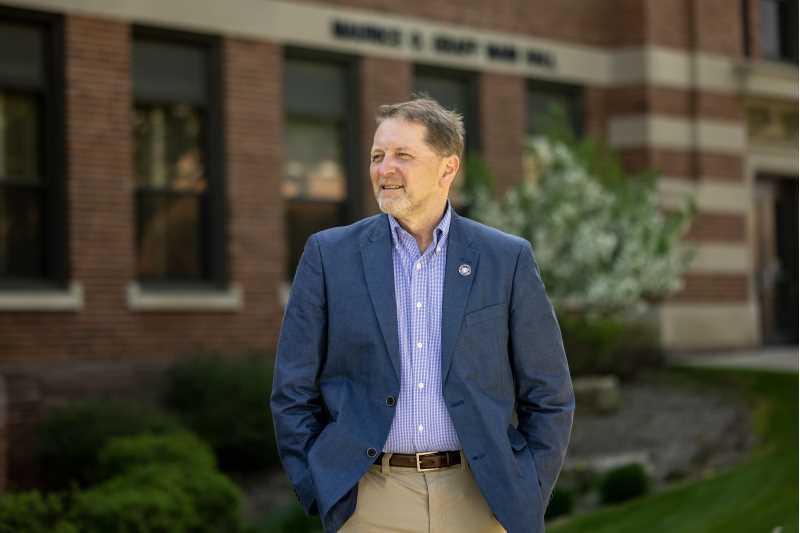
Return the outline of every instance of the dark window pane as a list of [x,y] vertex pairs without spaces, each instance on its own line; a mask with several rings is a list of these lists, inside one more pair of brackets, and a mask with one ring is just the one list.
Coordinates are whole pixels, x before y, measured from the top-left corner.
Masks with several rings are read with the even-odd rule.
[[140,100],[163,102],[180,102],[204,105],[207,99],[206,51],[200,47],[136,39],[133,44],[132,57],[133,85],[135,99]]
[[39,181],[40,175],[39,161],[40,157],[39,107],[37,97],[18,93],[0,92],[0,181],[11,178],[33,182]]
[[137,220],[138,274],[140,279],[199,278],[203,276],[201,229],[202,196],[191,194],[140,192],[137,197]]
[[296,269],[305,244],[310,235],[324,229],[343,224],[342,215],[343,204],[336,202],[299,201],[295,200],[287,202],[287,214],[286,221],[289,235],[288,276],[292,278]]
[[418,93],[425,93],[434,99],[447,109],[456,111],[462,115],[465,129],[465,152],[477,152],[479,147],[479,137],[477,129],[477,118],[473,112],[474,108],[471,93],[471,81],[467,78],[445,73],[439,74],[425,70],[415,73],[414,91]]
[[283,194],[285,198],[309,200],[344,201],[346,197],[346,182],[343,155],[344,150],[341,129],[338,124],[290,118],[285,122],[284,133],[286,152],[286,164],[283,185]]
[[469,95],[467,83],[461,80],[453,78],[430,75],[417,75],[415,78],[415,91],[427,93],[445,107],[463,114],[469,112]]
[[572,87],[565,87],[560,90],[558,88],[532,89],[528,91],[528,105],[527,128],[529,135],[542,135],[558,124],[559,120],[564,120],[574,133],[579,134],[582,129],[582,117],[580,113],[580,94]]
[[335,64],[294,59],[288,59],[285,64],[284,75],[285,109],[288,114],[295,114],[320,118],[337,119],[346,117],[347,104],[346,95],[346,70],[340,66]]
[[0,21],[0,83],[35,87],[44,85],[44,31],[34,26],[16,24]]
[[201,191],[205,190],[204,157],[202,149],[203,115],[199,110],[186,105],[178,104],[167,106],[137,106],[135,110],[134,127],[135,151],[135,170],[137,185],[163,189]]
[[0,186],[0,276],[8,278],[14,277],[27,278],[44,276],[42,207],[42,190],[38,187],[15,186]]

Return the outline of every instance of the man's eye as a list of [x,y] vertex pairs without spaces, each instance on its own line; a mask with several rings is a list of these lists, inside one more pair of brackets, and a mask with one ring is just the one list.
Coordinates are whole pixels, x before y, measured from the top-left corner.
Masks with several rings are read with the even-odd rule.
[[376,154],[371,156],[371,160],[372,162],[376,162],[380,160],[381,159],[381,155],[380,154]]
[[401,153],[398,155],[402,158],[407,159],[411,158],[411,155],[407,153]]

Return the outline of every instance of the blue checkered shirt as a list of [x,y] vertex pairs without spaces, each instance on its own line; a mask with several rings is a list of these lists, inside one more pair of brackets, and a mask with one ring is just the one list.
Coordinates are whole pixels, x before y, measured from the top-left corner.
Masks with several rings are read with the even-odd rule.
[[442,392],[441,373],[441,317],[447,241],[451,217],[451,209],[449,201],[444,215],[434,230],[432,243],[422,254],[414,237],[401,227],[394,217],[388,216],[393,242],[392,252],[401,366],[401,389],[397,400],[395,416],[383,452],[410,453],[426,451],[459,450],[461,446],[455,428],[447,410]]

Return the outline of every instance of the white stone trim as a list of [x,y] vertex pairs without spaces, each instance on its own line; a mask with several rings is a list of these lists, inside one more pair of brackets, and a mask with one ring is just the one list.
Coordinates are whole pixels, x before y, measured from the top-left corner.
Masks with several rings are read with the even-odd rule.
[[194,312],[225,311],[236,312],[243,309],[243,294],[240,284],[234,283],[227,290],[214,290],[180,289],[151,291],[142,288],[138,282],[134,281],[127,286],[127,304],[129,309],[133,311],[181,311]]
[[669,207],[680,207],[687,196],[692,196],[695,200],[698,209],[705,212],[731,212],[748,213],[752,207],[751,191],[748,183],[732,183],[705,179],[698,181],[683,178],[671,177],[660,177],[657,181],[657,188],[662,206]]
[[[495,32],[401,15],[396,15],[367,10],[286,0],[229,0],[225,2],[199,0],[189,3],[179,0],[5,0],[5,3],[29,8],[120,19],[136,23],[268,40],[282,44],[321,48],[368,56],[401,58],[406,60],[481,71],[505,72],[535,78],[602,86],[617,86],[643,83],[680,88],[698,87],[704,90],[783,97],[797,100],[798,68],[786,65],[744,63],[731,57],[702,52],[692,54],[683,50],[652,46],[610,49],[504,32]],[[337,40],[330,34],[331,21],[343,19],[399,29],[405,33],[415,31],[427,38],[435,33],[472,38],[480,42],[497,41],[546,51],[555,58],[556,68],[527,65],[523,60],[513,65],[490,61],[483,55],[468,58],[448,57],[413,48],[410,43],[395,47],[369,43]]]
[[744,347],[756,346],[761,343],[759,320],[756,304],[752,302],[711,304],[707,303],[664,303],[659,307],[661,340],[663,348],[675,350]]
[[693,249],[695,254],[689,269],[689,273],[705,273],[750,274],[752,266],[752,259],[749,247],[746,243],[738,244],[729,244],[684,242],[679,245],[680,251],[689,248]]
[[798,152],[796,148],[792,149],[769,147],[771,146],[752,145],[747,153],[746,162],[747,175],[754,179],[758,172],[779,174],[789,176],[798,176]]
[[613,117],[608,121],[609,144],[619,148],[648,147],[658,147],[682,149],[694,149],[740,153],[746,148],[746,128],[738,122],[701,119],[695,122],[685,118],[648,114]]
[[16,311],[25,312],[33,311],[38,312],[51,312],[80,311],[83,307],[84,301],[82,284],[76,281],[70,281],[68,289],[18,290],[0,291],[0,312],[12,312]]

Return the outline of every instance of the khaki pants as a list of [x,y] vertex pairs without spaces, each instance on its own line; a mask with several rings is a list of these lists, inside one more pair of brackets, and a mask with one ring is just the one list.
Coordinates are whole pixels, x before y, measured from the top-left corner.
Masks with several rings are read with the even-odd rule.
[[506,533],[504,529],[495,518],[480,491],[462,452],[461,464],[430,471],[417,472],[415,468],[403,467],[390,467],[388,461],[391,454],[384,454],[381,465],[372,465],[367,473],[359,480],[357,503],[354,513],[344,524],[339,533]]

